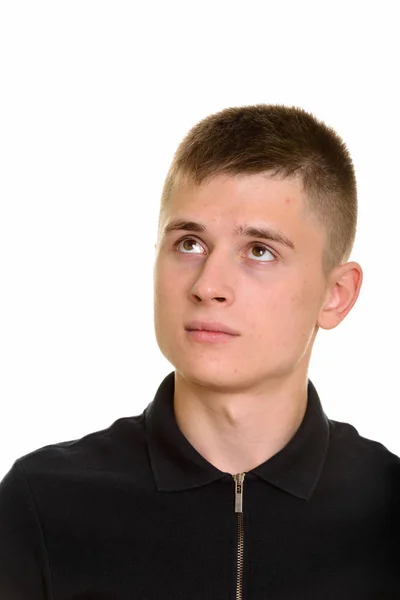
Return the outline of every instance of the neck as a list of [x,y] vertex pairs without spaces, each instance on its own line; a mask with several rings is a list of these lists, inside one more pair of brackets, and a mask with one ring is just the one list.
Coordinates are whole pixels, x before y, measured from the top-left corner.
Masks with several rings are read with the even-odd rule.
[[241,390],[237,392],[210,389],[192,382],[175,372],[174,412],[178,427],[194,448],[209,462],[221,471],[235,474],[248,471],[263,463],[283,448],[292,438],[302,422],[307,404],[307,376],[296,374],[284,381],[267,382],[251,390]]

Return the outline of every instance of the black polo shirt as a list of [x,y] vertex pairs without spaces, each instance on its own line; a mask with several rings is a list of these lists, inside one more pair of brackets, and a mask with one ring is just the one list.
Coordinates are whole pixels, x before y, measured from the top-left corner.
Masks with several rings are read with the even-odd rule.
[[400,599],[400,459],[381,444],[361,437],[353,426],[327,419],[315,389],[309,380],[307,411],[294,437],[280,452],[259,466],[237,478],[214,467],[195,450],[177,427],[173,410],[174,377],[172,372],[162,383],[154,399],[140,415],[117,420],[111,427],[76,440],[47,446],[17,460],[0,485],[0,600],[239,600],[379,600]]

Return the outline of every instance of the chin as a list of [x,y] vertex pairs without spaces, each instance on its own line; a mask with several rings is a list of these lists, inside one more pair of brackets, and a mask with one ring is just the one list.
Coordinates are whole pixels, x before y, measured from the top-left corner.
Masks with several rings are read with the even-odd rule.
[[236,390],[242,388],[246,388],[254,383],[254,374],[247,373],[231,364],[225,366],[221,364],[199,364],[199,361],[194,364],[190,364],[186,361],[181,362],[175,361],[174,365],[178,375],[190,383],[216,391],[223,391],[227,392]]

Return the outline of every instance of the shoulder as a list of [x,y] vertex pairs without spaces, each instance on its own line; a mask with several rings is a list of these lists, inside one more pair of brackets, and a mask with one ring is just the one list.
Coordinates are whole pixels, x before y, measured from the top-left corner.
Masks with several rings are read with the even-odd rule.
[[400,458],[380,442],[360,435],[356,427],[348,423],[328,419],[330,436],[327,460],[329,465],[344,476],[360,482],[366,481],[373,482],[378,487],[382,485],[392,487],[400,494]]
[[400,463],[400,458],[389,450],[385,445],[378,441],[362,436],[354,425],[336,420],[328,419],[330,435],[330,442],[333,448],[338,449],[344,449],[353,451],[356,455],[361,454],[364,458],[368,456],[373,459],[393,460]]
[[8,535],[12,540],[17,536],[22,545],[26,545],[26,538],[30,540],[33,555],[39,555],[43,523],[63,522],[66,509],[70,517],[78,519],[85,504],[95,504],[97,498],[106,498],[115,491],[125,487],[128,482],[135,484],[149,481],[149,472],[143,420],[141,415],[137,417],[127,417],[119,419],[106,429],[90,433],[78,439],[51,444],[35,450],[16,459],[13,465],[0,483],[0,539],[0,553],[7,543]]
[[9,474],[15,473],[16,476],[23,476],[28,479],[52,476],[53,483],[59,478],[84,472],[108,471],[115,468],[119,463],[123,463],[128,456],[131,460],[131,465],[143,453],[145,446],[145,437],[143,415],[120,418],[107,428],[89,433],[78,439],[59,442],[41,447],[17,458]]

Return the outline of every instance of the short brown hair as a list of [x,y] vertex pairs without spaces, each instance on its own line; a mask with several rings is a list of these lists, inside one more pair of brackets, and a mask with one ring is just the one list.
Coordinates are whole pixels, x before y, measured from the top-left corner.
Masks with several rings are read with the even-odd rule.
[[269,174],[286,178],[299,176],[308,202],[308,207],[325,227],[328,242],[323,259],[324,272],[328,273],[335,267],[348,260],[354,243],[357,221],[357,190],[354,166],[347,147],[339,135],[331,128],[303,109],[292,106],[259,104],[250,106],[230,107],[204,118],[192,128],[179,145],[165,181],[161,201],[162,211],[175,184],[189,181],[198,185],[221,173],[234,175],[265,172]]

